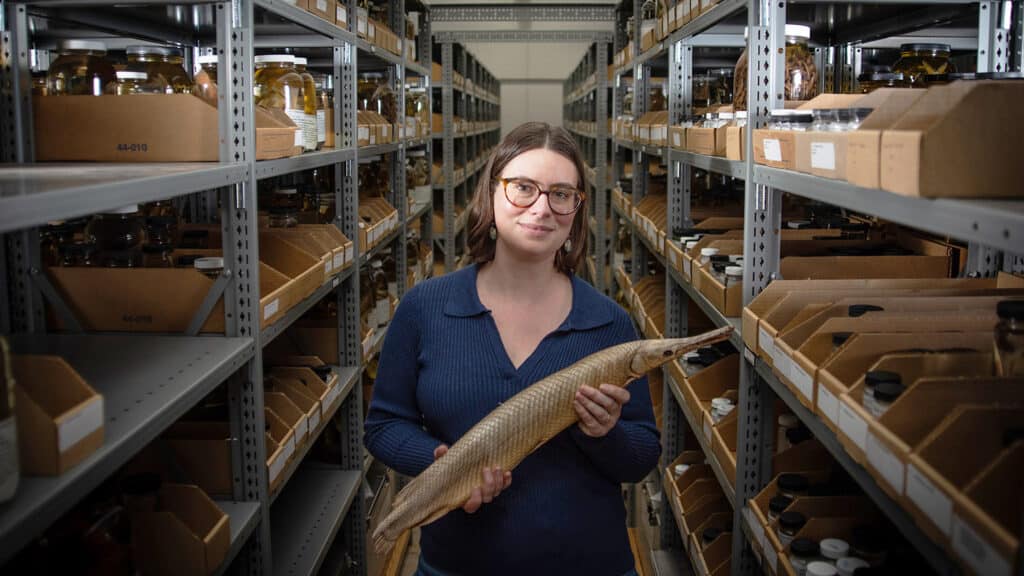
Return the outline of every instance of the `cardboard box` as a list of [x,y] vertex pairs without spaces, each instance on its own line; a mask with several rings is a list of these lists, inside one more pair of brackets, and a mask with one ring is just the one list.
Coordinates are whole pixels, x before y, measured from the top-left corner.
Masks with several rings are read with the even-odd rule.
[[231,543],[230,519],[199,487],[190,485],[166,484],[159,489],[160,509],[156,511],[134,510],[131,515],[131,537],[134,562],[143,573],[161,576],[174,576],[182,574],[208,575],[213,573],[225,560]]
[[668,126],[668,140],[667,144],[671,147],[678,150],[686,150],[686,128],[679,126]]
[[907,464],[905,493],[909,504],[908,509],[923,529],[936,541],[950,545],[952,537],[952,516],[955,500],[965,497],[962,492],[977,475],[998,458],[1003,448],[1003,432],[1019,426],[1024,420],[1024,406],[1002,407],[975,405],[961,405],[956,408],[923,440],[909,457]]
[[[218,107],[188,93],[131,98],[108,95],[81,98],[36,97],[33,100],[36,161],[172,162],[185,161],[219,161]],[[253,106],[256,131],[256,160],[287,157],[301,153],[301,132],[283,111]]]
[[696,552],[695,556],[696,564],[695,568],[698,574],[705,574],[709,575],[713,573],[722,565],[729,563],[732,546],[732,536],[731,532],[723,533],[718,536],[714,541],[705,547],[701,547],[701,531],[695,530],[694,534],[690,536],[696,542],[693,545]]
[[104,400],[63,358],[56,356],[14,354],[10,358],[15,383],[13,393],[15,398],[19,464],[22,475],[59,476],[79,463],[102,446],[104,439]]
[[736,478],[738,414],[734,409],[730,414],[718,423],[713,425],[711,446],[713,453],[726,477],[735,490]]
[[342,1],[337,1],[335,8],[335,23],[341,28],[347,30],[349,29],[349,25],[346,5]]
[[232,441],[229,422],[225,421],[179,421],[169,427],[161,437],[160,442],[172,453],[174,465],[184,472],[185,476],[209,495],[229,497],[233,494],[233,480],[231,466]]
[[865,446],[866,468],[876,478],[883,489],[900,502],[904,502],[906,463],[911,452],[943,418],[947,413],[959,404],[974,403],[1024,403],[1024,379],[928,378],[919,380],[893,402],[891,407],[877,420],[868,423],[868,432]]
[[293,431],[296,449],[302,447],[308,438],[309,426],[307,415],[287,396],[280,392],[264,392],[265,405]]
[[321,426],[321,404],[315,393],[300,382],[290,379],[266,378],[265,392],[278,393],[282,394],[303,413],[305,420],[308,437],[311,441],[316,438]]
[[739,354],[732,354],[722,359],[701,371],[685,379],[682,385],[683,396],[691,412],[701,423],[702,429],[693,431],[702,435],[709,444],[712,439],[713,420],[710,413],[711,399],[718,397],[730,397],[734,402],[738,400],[739,366]]
[[336,3],[330,0],[307,0],[306,10],[311,13],[333,24],[336,23]]
[[1024,111],[1017,105],[1024,97],[1024,84],[1011,81],[981,81],[977,82],[959,82],[931,88],[882,134],[880,180],[882,189],[902,195],[926,197],[1020,197],[1019,179],[1020,175],[1018,151],[1024,146]]
[[[842,179],[845,175],[847,138],[850,132],[828,132],[808,131],[797,133],[795,137],[795,170],[826,177]],[[884,93],[877,94],[873,93],[865,96],[846,94],[822,94],[800,107],[809,110],[847,108],[873,108],[884,101]]]
[[1013,565],[1021,544],[1019,536],[1020,519],[1024,513],[1023,501],[1019,498],[1020,488],[1024,483],[1024,443],[1018,441],[1003,451],[996,460],[972,480],[956,503],[953,515],[953,551],[963,564],[977,573],[1001,576],[1009,576],[1021,568]]
[[730,160],[741,161],[745,160],[745,150],[746,126],[739,127],[737,126],[728,126],[726,129],[726,150],[725,154],[726,158]]
[[726,132],[728,127],[724,126],[720,128],[708,128],[698,127],[686,129],[686,149],[694,153],[713,156],[726,156]]
[[266,435],[266,447],[268,474],[268,488],[271,493],[275,493],[281,486],[284,480],[283,472],[286,466],[292,459],[295,453],[296,447],[294,432],[278,415],[265,405],[264,409],[265,421],[268,427]]
[[687,536],[693,533],[698,525],[702,523],[707,517],[714,513],[727,511],[729,504],[721,490],[717,480],[713,477],[705,477],[696,480],[681,493],[679,500],[683,524],[680,528]]

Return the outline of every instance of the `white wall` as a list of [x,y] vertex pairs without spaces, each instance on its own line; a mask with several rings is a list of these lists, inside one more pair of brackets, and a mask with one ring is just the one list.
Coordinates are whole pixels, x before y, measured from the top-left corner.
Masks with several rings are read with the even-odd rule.
[[514,128],[527,121],[543,121],[556,126],[562,125],[562,80],[549,82],[541,81],[520,82],[510,81],[503,81],[501,85],[501,132],[502,138]]

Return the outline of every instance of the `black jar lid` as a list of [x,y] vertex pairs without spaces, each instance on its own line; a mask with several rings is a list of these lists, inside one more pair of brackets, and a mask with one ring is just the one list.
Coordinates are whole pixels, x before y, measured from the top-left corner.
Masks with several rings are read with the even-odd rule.
[[779,516],[779,525],[784,528],[795,530],[798,530],[806,524],[807,520],[806,516],[800,512],[792,511],[784,511]]
[[832,335],[832,343],[834,347],[838,347],[843,345],[853,334],[853,332],[847,331],[842,331],[838,332],[834,332]]
[[876,305],[858,304],[848,306],[848,316],[852,318],[862,317],[865,313],[875,311],[884,311],[884,308]]
[[[178,224],[178,220],[175,216],[159,215],[149,216],[145,218],[144,222],[146,226],[172,226]],[[208,232],[204,230],[203,232]]]
[[176,267],[182,267],[193,268],[195,260],[196,260],[202,256],[196,255],[181,255],[176,258],[175,263]]
[[324,382],[328,381],[331,376],[332,372],[332,366],[325,364],[312,367],[312,369]]
[[808,478],[800,474],[786,473],[780,475],[777,480],[777,487],[783,492],[793,493],[794,492],[799,493],[806,492],[810,484]]
[[872,371],[868,371],[865,375],[865,385],[872,388],[876,387],[879,384],[884,382],[901,383],[902,381],[901,375],[895,372],[882,370],[874,370]]
[[874,396],[876,400],[887,402],[891,402],[898,398],[906,389],[906,387],[900,383],[888,381],[879,383],[874,387]]
[[702,535],[702,539],[705,544],[711,543],[721,535],[725,531],[721,528],[717,527],[710,527],[703,530]]
[[798,427],[787,429],[785,433],[788,442],[794,446],[810,439],[814,436],[813,435],[809,428],[808,428],[801,423]]
[[783,495],[776,495],[769,500],[769,511],[776,515],[780,514],[793,503],[793,498]]
[[1024,72],[1018,72],[992,72],[978,73],[975,75],[978,80],[1017,80],[1024,79]]
[[1001,319],[1024,320],[1024,300],[1004,300],[997,303],[997,314]]
[[203,229],[186,229],[181,232],[182,236],[186,238],[208,238],[210,235],[210,231]]
[[790,545],[790,551],[794,556],[804,558],[814,557],[818,555],[820,550],[820,547],[818,542],[810,538],[801,537],[793,540]]

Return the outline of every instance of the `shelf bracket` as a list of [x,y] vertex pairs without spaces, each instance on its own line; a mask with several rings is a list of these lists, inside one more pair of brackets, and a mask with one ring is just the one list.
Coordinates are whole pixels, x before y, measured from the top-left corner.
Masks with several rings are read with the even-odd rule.
[[191,319],[185,333],[188,336],[198,336],[203,325],[218,302],[222,297],[232,277],[232,273],[230,269],[224,268],[204,298],[200,306]]
[[43,296],[54,308],[65,330],[71,333],[82,333],[83,329],[81,324],[70,308],[51,283],[48,276],[38,268],[33,267],[30,271],[30,279]]

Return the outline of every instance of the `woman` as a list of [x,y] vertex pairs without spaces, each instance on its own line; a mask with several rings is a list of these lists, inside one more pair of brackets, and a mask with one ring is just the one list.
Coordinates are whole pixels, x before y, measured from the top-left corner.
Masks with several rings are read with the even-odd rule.
[[[509,133],[493,152],[472,202],[468,246],[474,265],[414,287],[403,298],[386,337],[365,426],[365,445],[378,460],[406,475],[417,476],[477,422],[515,393],[592,353],[637,337],[626,311],[572,274],[585,255],[588,229],[583,162],[575,143],[564,129],[528,122]],[[529,455],[512,473],[499,469],[481,469],[481,483],[464,506],[421,529],[419,575],[632,574],[634,562],[628,541],[620,484],[641,480],[656,464],[661,450],[645,377],[623,389],[607,385],[578,392],[574,405],[580,421]]]

